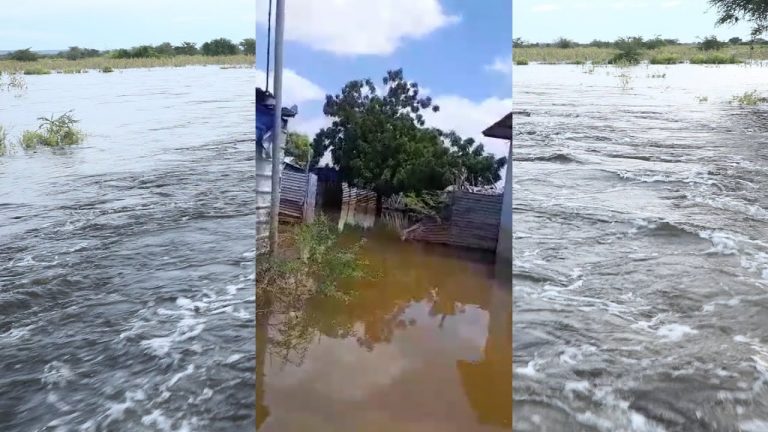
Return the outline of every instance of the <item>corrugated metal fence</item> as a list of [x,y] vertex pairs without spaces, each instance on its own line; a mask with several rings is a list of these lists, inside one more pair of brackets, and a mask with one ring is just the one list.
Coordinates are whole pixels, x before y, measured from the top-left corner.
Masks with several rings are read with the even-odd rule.
[[487,194],[464,191],[458,191],[453,193],[451,201],[442,220],[433,219],[420,222],[404,232],[403,237],[407,239],[484,250],[495,251],[498,239],[503,197],[503,194]]

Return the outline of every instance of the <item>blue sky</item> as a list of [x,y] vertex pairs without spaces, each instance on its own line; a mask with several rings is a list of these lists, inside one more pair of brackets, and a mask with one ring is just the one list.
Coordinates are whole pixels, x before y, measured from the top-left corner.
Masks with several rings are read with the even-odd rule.
[[[325,93],[337,93],[345,83],[353,79],[372,78],[378,85],[388,69],[403,68],[406,79],[418,82],[441,108],[441,112],[428,118],[432,125],[455,130],[465,136],[481,137],[481,131],[512,108],[511,62],[507,65],[511,52],[512,26],[512,5],[510,0],[467,1],[463,0],[330,0],[323,2],[312,0],[288,0],[286,14],[284,104],[298,104],[300,113],[292,128],[312,135],[329,121],[321,114]],[[266,66],[266,32],[267,0],[257,0],[257,85],[264,87],[264,70]],[[498,140],[483,138],[486,147],[499,155],[507,155],[508,144]]]
[[30,47],[42,50],[66,48],[73,45],[104,50],[146,44],[158,44],[165,41],[176,43],[190,41],[199,43],[218,37],[226,37],[238,41],[246,37],[252,37],[255,18],[254,0],[228,0],[224,1],[196,0],[23,0],[19,1],[4,1],[0,13],[0,51]]
[[618,37],[640,35],[647,38],[658,34],[665,38],[676,38],[682,41],[696,41],[696,37],[703,37],[713,34],[724,40],[737,35],[745,40],[749,38],[749,25],[743,24],[733,27],[729,26],[715,27],[716,11],[710,7],[707,0],[514,0],[513,13],[514,35],[525,40],[537,42],[549,42],[561,36],[581,42],[588,42],[594,39],[613,40]]

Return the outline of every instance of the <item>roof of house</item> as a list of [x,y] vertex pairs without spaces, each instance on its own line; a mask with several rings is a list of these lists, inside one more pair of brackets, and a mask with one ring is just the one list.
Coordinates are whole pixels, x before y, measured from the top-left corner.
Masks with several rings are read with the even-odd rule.
[[482,132],[486,137],[508,140],[512,140],[513,117],[514,115],[531,116],[527,111],[515,110],[510,112]]

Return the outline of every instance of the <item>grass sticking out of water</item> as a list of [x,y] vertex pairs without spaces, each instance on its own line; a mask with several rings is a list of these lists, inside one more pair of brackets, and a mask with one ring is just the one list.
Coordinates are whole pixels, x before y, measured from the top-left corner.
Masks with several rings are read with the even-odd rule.
[[76,74],[85,73],[88,71],[84,69],[74,68],[67,68],[62,70],[61,69],[60,73],[67,74]]
[[6,154],[8,150],[7,139],[7,133],[2,125],[0,125],[0,156],[2,156]]
[[705,103],[709,101],[708,96],[696,96],[696,100],[700,103]]
[[113,68],[109,66],[105,66],[100,69],[100,72],[105,73],[110,73],[114,72],[114,70]]
[[51,74],[51,70],[43,67],[38,66],[34,66],[32,67],[28,67],[23,70],[24,75],[42,75]]
[[256,279],[257,283],[257,310],[267,310],[286,311],[299,309],[306,300],[317,295],[347,299],[349,294],[340,289],[338,283],[343,280],[359,278],[364,275],[363,268],[365,264],[358,257],[360,243],[350,246],[342,245],[339,241],[338,229],[321,214],[313,222],[291,227],[283,227],[280,240],[281,250],[271,256],[257,259]]
[[755,90],[745,92],[741,95],[734,96],[732,99],[732,103],[737,103],[738,105],[749,106],[755,106],[768,103],[768,97],[762,96]]
[[[151,58],[117,59],[105,57],[95,57],[76,60],[70,60],[59,58],[44,57],[35,62],[35,67],[51,70],[79,69],[98,70],[109,67],[115,70],[120,69],[166,67],[181,67],[195,65],[238,65],[253,66],[255,57],[251,55],[213,56],[191,55],[181,55],[172,57]],[[30,67],[30,63],[4,59],[0,61],[0,71],[11,72],[21,72]]]
[[658,65],[661,64],[667,65],[681,63],[682,61],[679,55],[674,54],[669,52],[663,52],[654,55],[649,59],[649,63]]
[[711,54],[700,55],[696,55],[690,58],[690,64],[735,64],[742,63],[733,54],[715,53],[709,53]]
[[52,147],[58,147],[75,145],[81,143],[84,139],[84,134],[75,125],[80,121],[75,119],[70,111],[57,117],[51,116],[50,118],[44,117],[37,118],[41,123],[38,129],[34,131],[28,130],[23,132],[19,142],[22,148],[29,150],[33,150],[39,146]]
[[527,65],[529,64],[529,60],[527,58],[523,57],[515,59],[515,65]]
[[[513,60],[525,58],[532,62],[553,64],[566,63],[574,63],[578,61],[600,64],[608,63],[620,51],[615,48],[585,47],[566,48],[548,47],[515,47],[513,54]],[[655,57],[676,56],[679,62],[688,61],[695,56],[703,54],[694,43],[685,45],[672,45],[664,47],[663,50],[642,50],[639,54],[639,61],[650,61]],[[756,45],[752,51],[749,46],[728,46],[716,51],[709,51],[706,55],[718,54],[725,57],[733,56],[739,62],[750,60],[768,60],[768,45]]]

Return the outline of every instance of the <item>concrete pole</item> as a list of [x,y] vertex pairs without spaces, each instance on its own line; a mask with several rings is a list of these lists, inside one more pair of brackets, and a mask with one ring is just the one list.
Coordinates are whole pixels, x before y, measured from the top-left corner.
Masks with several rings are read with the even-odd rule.
[[282,161],[282,150],[284,139],[282,127],[282,83],[283,61],[283,50],[285,7],[284,0],[276,0],[276,14],[274,51],[275,55],[274,64],[274,83],[273,88],[275,100],[275,118],[272,145],[272,180],[270,226],[270,250],[273,254],[277,252],[278,242],[278,224],[280,200],[280,177]]

